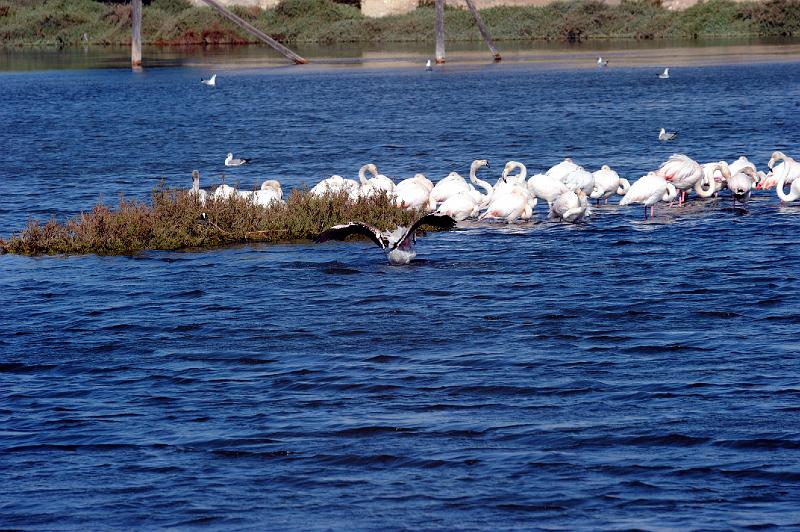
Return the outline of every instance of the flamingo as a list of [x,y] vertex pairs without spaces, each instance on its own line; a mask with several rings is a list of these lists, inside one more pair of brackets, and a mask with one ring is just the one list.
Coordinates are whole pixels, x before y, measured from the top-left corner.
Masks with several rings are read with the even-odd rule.
[[201,78],[201,83],[208,86],[215,86],[216,82],[216,79],[217,75],[215,74],[209,79],[207,79]]
[[[451,196],[446,200],[437,208],[436,213],[453,217],[458,222],[470,217],[476,216],[481,209],[485,208],[493,194],[493,188],[488,182],[478,179],[475,171],[470,171],[470,182],[469,189]],[[485,189],[485,194],[483,194],[474,187],[475,184]],[[486,165],[488,168],[488,161]]]
[[750,197],[751,191],[758,180],[758,176],[752,167],[746,166],[736,173],[730,176],[727,180],[727,188],[731,191],[733,199],[733,205],[735,208],[737,200],[744,205]]
[[633,183],[628,191],[620,202],[621,206],[637,203],[642,203],[645,208],[645,219],[647,219],[647,207],[650,206],[650,217],[652,218],[654,214],[654,204],[660,201],[671,201],[677,194],[677,190],[675,186],[664,178],[653,172],[650,172]]
[[558,219],[570,223],[574,223],[580,220],[590,212],[587,197],[585,193],[582,189],[578,188],[576,191],[568,190],[559,196],[551,205],[549,215],[553,219]]
[[403,180],[396,185],[394,190],[395,204],[399,208],[433,210],[436,208],[436,201],[429,195],[434,185],[422,174],[418,173],[414,177]]
[[226,200],[236,195],[236,189],[224,183],[224,175],[221,180],[222,182],[214,191],[213,198],[215,201],[220,200]]
[[658,78],[661,79],[669,79],[670,75],[669,74],[669,68],[665,68],[663,72],[659,74],[658,73]]
[[252,200],[255,205],[259,205],[265,207],[269,207],[273,202],[282,203],[283,192],[279,182],[275,180],[265,180],[261,185],[260,190],[254,191]]
[[709,198],[715,195],[722,189],[727,187],[727,181],[731,176],[732,173],[728,164],[724,161],[717,161],[719,162],[706,163],[702,165],[703,175],[702,179],[698,180],[693,187],[698,196],[704,198]]
[[568,175],[575,170],[581,167],[574,163],[571,158],[565,158],[563,161],[555,165],[546,171],[545,175],[559,180],[563,182]]
[[789,194],[784,193],[784,185],[789,182],[786,174],[781,174],[778,178],[776,185],[776,192],[782,203],[785,202],[793,202],[800,198],[800,179],[795,179],[791,184]]
[[607,165],[603,165],[600,170],[593,172],[594,183],[594,187],[589,197],[596,200],[598,205],[604,200],[607,204],[609,198],[615,194],[622,196],[630,189],[630,183],[625,178],[620,178],[619,174]]
[[[509,161],[505,166],[501,179],[495,187],[487,206],[487,211],[478,219],[503,219],[508,222],[518,219],[530,219],[538,200],[529,192],[525,179],[527,175],[527,170],[524,164],[516,161]],[[518,169],[519,173],[515,175],[508,175]]]
[[356,201],[359,195],[359,183],[351,179],[346,179],[339,175],[334,175],[317,183],[310,191],[311,194],[320,197],[338,194],[342,192],[346,192],[351,200]]
[[[451,172],[448,176],[436,183],[431,192],[431,196],[437,203],[442,202],[454,195],[464,192],[469,192],[473,190],[463,177],[456,172]],[[470,170],[470,180],[472,180],[478,170],[483,167],[489,167],[488,161],[484,159],[479,160],[475,160],[471,163]]]
[[[359,195],[362,197],[370,197],[384,192],[391,197],[395,186],[393,181],[386,176],[379,173],[375,164],[369,163],[361,167],[358,174],[360,184]],[[368,179],[366,177],[367,170],[371,173],[373,177]]]
[[567,186],[559,180],[545,174],[536,174],[527,180],[527,187],[532,197],[541,199],[548,202],[548,206],[552,206],[552,202],[560,195],[568,190]]
[[[779,179],[782,175],[785,177],[784,182],[789,185],[800,176],[800,163],[792,158],[779,151],[774,151],[767,165],[772,170],[761,184],[761,188],[768,189],[775,187]],[[780,160],[782,162],[775,166],[775,163]]]
[[446,230],[452,229],[456,222],[452,217],[438,214],[427,214],[416,221],[409,227],[399,227],[391,232],[379,230],[363,222],[352,222],[334,226],[324,231],[314,240],[319,244],[330,240],[343,240],[352,235],[357,234],[367,237],[386,253],[389,263],[393,265],[402,265],[407,264],[416,257],[415,245],[416,239],[416,230],[422,226],[427,225]]
[[200,174],[198,170],[192,170],[192,187],[189,192],[190,196],[196,196],[201,206],[205,206],[208,196],[208,192],[200,188]]
[[681,193],[679,204],[681,204],[685,201],[686,191],[692,188],[703,176],[703,169],[698,163],[687,156],[682,154],[674,154],[656,170],[655,174],[672,183]]
[[591,194],[594,188],[594,178],[593,174],[587,171],[582,167],[579,166],[562,179],[562,180],[569,190],[582,189],[586,195]]

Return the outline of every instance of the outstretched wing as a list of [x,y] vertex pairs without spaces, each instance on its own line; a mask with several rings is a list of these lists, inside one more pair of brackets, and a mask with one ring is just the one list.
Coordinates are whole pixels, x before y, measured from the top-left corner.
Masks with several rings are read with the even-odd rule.
[[456,224],[456,220],[450,216],[433,213],[426,215],[419,219],[411,226],[397,243],[395,247],[401,247],[405,241],[414,236],[417,229],[424,225],[432,226],[444,230],[452,229]]
[[352,235],[358,234],[366,237],[373,241],[378,246],[385,250],[386,244],[379,230],[369,225],[362,222],[349,222],[349,223],[334,226],[320,233],[315,240],[316,244],[332,240],[343,240]]

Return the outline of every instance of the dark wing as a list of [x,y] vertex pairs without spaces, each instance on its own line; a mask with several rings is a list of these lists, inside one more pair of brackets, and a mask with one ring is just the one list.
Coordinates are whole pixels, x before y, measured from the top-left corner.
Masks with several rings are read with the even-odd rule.
[[386,243],[381,235],[380,231],[369,225],[361,222],[349,222],[349,223],[334,226],[320,233],[315,240],[316,243],[322,243],[331,240],[343,240],[352,235],[358,234],[368,238],[381,248],[385,250]]
[[401,246],[406,240],[414,235],[417,229],[424,225],[432,226],[444,230],[452,229],[456,224],[456,220],[450,216],[432,213],[426,215],[419,219],[407,230],[405,234],[397,243],[395,247]]
[[242,164],[250,163],[253,159],[251,158],[243,158],[242,160],[241,158]]

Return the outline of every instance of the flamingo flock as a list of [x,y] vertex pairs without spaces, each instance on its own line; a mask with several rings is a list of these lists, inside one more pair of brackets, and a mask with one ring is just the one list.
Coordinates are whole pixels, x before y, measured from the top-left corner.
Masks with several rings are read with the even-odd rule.
[[[580,222],[592,214],[591,202],[597,207],[608,204],[612,196],[620,196],[619,206],[643,205],[645,219],[654,217],[656,204],[663,203],[680,207],[689,200],[692,191],[699,200],[719,196],[727,190],[734,204],[745,205],[754,190],[774,189],[782,203],[800,200],[800,162],[780,151],[774,151],[767,165],[769,172],[759,171],[749,159],[743,156],[729,163],[722,160],[702,164],[683,154],[674,154],[659,166],[631,183],[608,165],[591,172],[568,158],[529,178],[526,164],[508,160],[494,185],[488,181],[489,160],[477,159],[471,163],[468,180],[454,170],[435,184],[421,173],[398,182],[380,173],[376,165],[371,162],[360,167],[357,180],[335,175],[322,180],[309,190],[317,197],[345,193],[351,201],[385,194],[396,207],[423,211],[423,216],[409,228],[400,228],[385,234],[358,221],[332,227],[319,236],[319,241],[342,239],[352,234],[365,234],[387,253],[392,264],[405,264],[414,257],[415,229],[423,224],[448,229],[458,222],[470,219],[499,221],[508,223],[532,219],[539,201],[546,202],[548,219],[568,223]],[[200,189],[200,174],[195,170],[190,193],[204,206],[209,199],[219,200],[237,197],[266,208],[284,203],[281,184],[274,180],[265,180],[258,191],[240,191],[222,182],[213,192]],[[484,180],[478,177],[479,172],[484,174]]]
[[[523,162],[508,160],[495,184],[478,177],[479,172],[486,174],[490,169],[489,160],[475,159],[470,166],[468,180],[454,170],[435,184],[421,173],[398,182],[380,173],[374,162],[363,165],[358,172],[358,180],[335,175],[320,181],[310,189],[311,194],[321,197],[331,194],[345,193],[352,201],[385,193],[398,208],[412,209],[449,217],[457,221],[470,219],[512,222],[531,219],[539,202],[546,202],[549,219],[571,223],[578,222],[591,214],[591,203],[600,206],[608,203],[611,197],[620,196],[619,206],[642,204],[645,209],[645,217],[654,215],[655,206],[660,203],[683,205],[693,192],[700,199],[718,196],[727,190],[734,204],[745,205],[754,190],[775,188],[778,197],[783,203],[800,200],[800,162],[780,151],[774,151],[767,164],[768,172],[758,171],[754,163],[743,156],[729,163],[721,160],[702,164],[683,154],[674,154],[654,170],[648,172],[632,184],[607,164],[592,173],[568,157],[543,172],[528,177],[528,169]],[[274,180],[265,180],[258,191],[239,191],[223,182],[211,193],[200,188],[199,173],[194,172],[191,192],[203,204],[210,198],[217,200],[238,196],[263,207],[283,202],[283,192],[280,183]]]

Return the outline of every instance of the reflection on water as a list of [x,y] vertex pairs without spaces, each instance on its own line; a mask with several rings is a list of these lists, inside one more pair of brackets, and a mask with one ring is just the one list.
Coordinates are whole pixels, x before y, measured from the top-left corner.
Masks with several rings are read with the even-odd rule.
[[[610,60],[610,66],[661,65],[667,61],[673,66],[792,60],[800,57],[800,38],[732,38],[707,40],[659,40],[655,41],[609,40],[574,43],[535,41],[500,41],[499,46],[504,61],[535,62],[554,67],[595,67],[593,60],[599,54]],[[129,67],[130,60],[129,48],[121,46],[84,46],[80,48],[57,49],[53,48],[0,48],[0,71]],[[433,54],[433,43],[348,43],[334,45],[296,44],[292,49],[315,64],[329,67],[338,65],[405,66],[422,61]],[[143,52],[146,67],[174,66],[230,66],[250,67],[287,65],[286,61],[266,46],[250,45],[246,46],[229,46],[145,47]],[[482,42],[447,42],[447,62],[491,62],[491,56]]]

